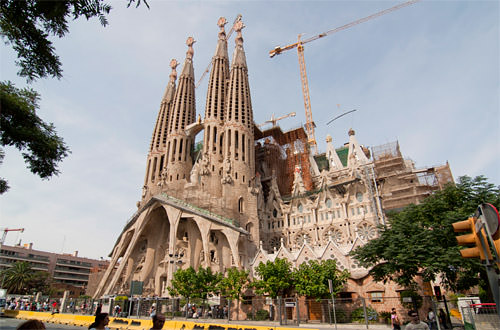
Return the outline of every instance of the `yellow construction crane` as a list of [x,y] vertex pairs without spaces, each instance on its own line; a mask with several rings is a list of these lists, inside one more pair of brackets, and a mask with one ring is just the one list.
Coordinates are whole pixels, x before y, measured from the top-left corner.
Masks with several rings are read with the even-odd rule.
[[270,119],[261,124],[257,125],[259,128],[269,123],[272,123],[272,127],[274,127],[276,126],[278,121],[289,117],[295,117],[297,113],[293,112],[289,113],[289,114],[281,116],[277,118],[275,117],[274,113],[272,114]]
[[316,155],[318,153],[317,144],[314,131],[315,125],[312,116],[310,101],[309,91],[304,54],[304,49],[303,45],[307,43],[346,29],[359,24],[378,17],[404,7],[405,7],[413,4],[421,0],[413,0],[392,7],[344,25],[301,41],[301,36],[299,33],[297,42],[283,47],[278,46],[269,52],[271,58],[293,48],[297,48],[300,71],[306,118],[306,130],[308,137],[308,143]]

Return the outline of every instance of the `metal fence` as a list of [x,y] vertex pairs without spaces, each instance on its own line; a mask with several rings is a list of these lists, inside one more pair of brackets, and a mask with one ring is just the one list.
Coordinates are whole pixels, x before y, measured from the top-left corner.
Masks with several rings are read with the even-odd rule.
[[465,330],[496,330],[500,329],[500,318],[497,313],[496,307],[489,305],[478,304],[481,306],[470,306],[461,308],[461,313],[463,320]]
[[[45,311],[53,313],[94,314],[98,305],[102,303],[102,311],[116,317],[150,318],[152,311],[165,315],[167,319],[211,320],[228,321],[261,321],[284,325],[317,324],[358,324],[360,328],[369,328],[369,324],[391,324],[390,310],[395,307],[402,326],[410,321],[408,311],[417,310],[421,320],[428,323],[431,330],[453,329],[449,312],[453,309],[461,316],[465,330],[479,330],[500,329],[500,320],[495,309],[486,304],[463,308],[459,311],[457,307],[444,301],[438,301],[433,297],[428,296],[406,297],[375,297],[370,298],[341,298],[317,300],[291,297],[276,299],[254,297],[237,302],[224,299],[205,301],[200,299],[130,298],[123,300],[110,298],[97,300],[78,298],[70,298],[63,305],[61,300],[44,297],[38,302],[26,300],[14,308],[19,309]],[[434,315],[434,321],[429,319],[430,310]]]

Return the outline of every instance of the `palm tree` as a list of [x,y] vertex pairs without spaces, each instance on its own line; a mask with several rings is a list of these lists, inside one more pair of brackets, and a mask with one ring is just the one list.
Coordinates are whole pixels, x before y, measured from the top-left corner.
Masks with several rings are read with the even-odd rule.
[[22,261],[24,262],[16,262],[10,267],[2,271],[0,276],[2,276],[4,285],[7,290],[7,292],[15,294],[25,294],[27,291],[34,272],[29,262]]

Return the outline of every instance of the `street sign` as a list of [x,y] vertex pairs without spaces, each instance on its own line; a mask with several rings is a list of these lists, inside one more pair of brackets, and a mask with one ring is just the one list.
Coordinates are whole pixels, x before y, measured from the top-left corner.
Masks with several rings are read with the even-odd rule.
[[478,207],[476,214],[479,222],[480,219],[482,223],[487,226],[489,232],[494,239],[497,239],[500,232],[500,217],[498,212],[494,206],[490,204],[484,203]]
[[296,303],[294,302],[285,302],[285,307],[296,307]]

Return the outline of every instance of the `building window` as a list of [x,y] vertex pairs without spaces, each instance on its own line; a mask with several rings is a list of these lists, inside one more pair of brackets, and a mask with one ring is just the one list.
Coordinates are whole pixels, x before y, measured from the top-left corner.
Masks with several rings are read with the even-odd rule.
[[325,203],[327,208],[331,208],[333,203],[332,204],[332,200],[329,198],[327,198]]
[[361,192],[357,192],[359,193],[356,193],[356,199],[359,201],[357,202],[361,202],[363,199],[363,194]]
[[383,292],[379,291],[375,292],[370,292],[370,299],[372,303],[382,303],[383,301]]
[[299,213],[302,213],[303,212],[303,208],[302,204],[299,204],[297,208]]
[[243,199],[241,196],[238,201],[238,209],[239,213],[243,213],[244,211],[244,204]]

